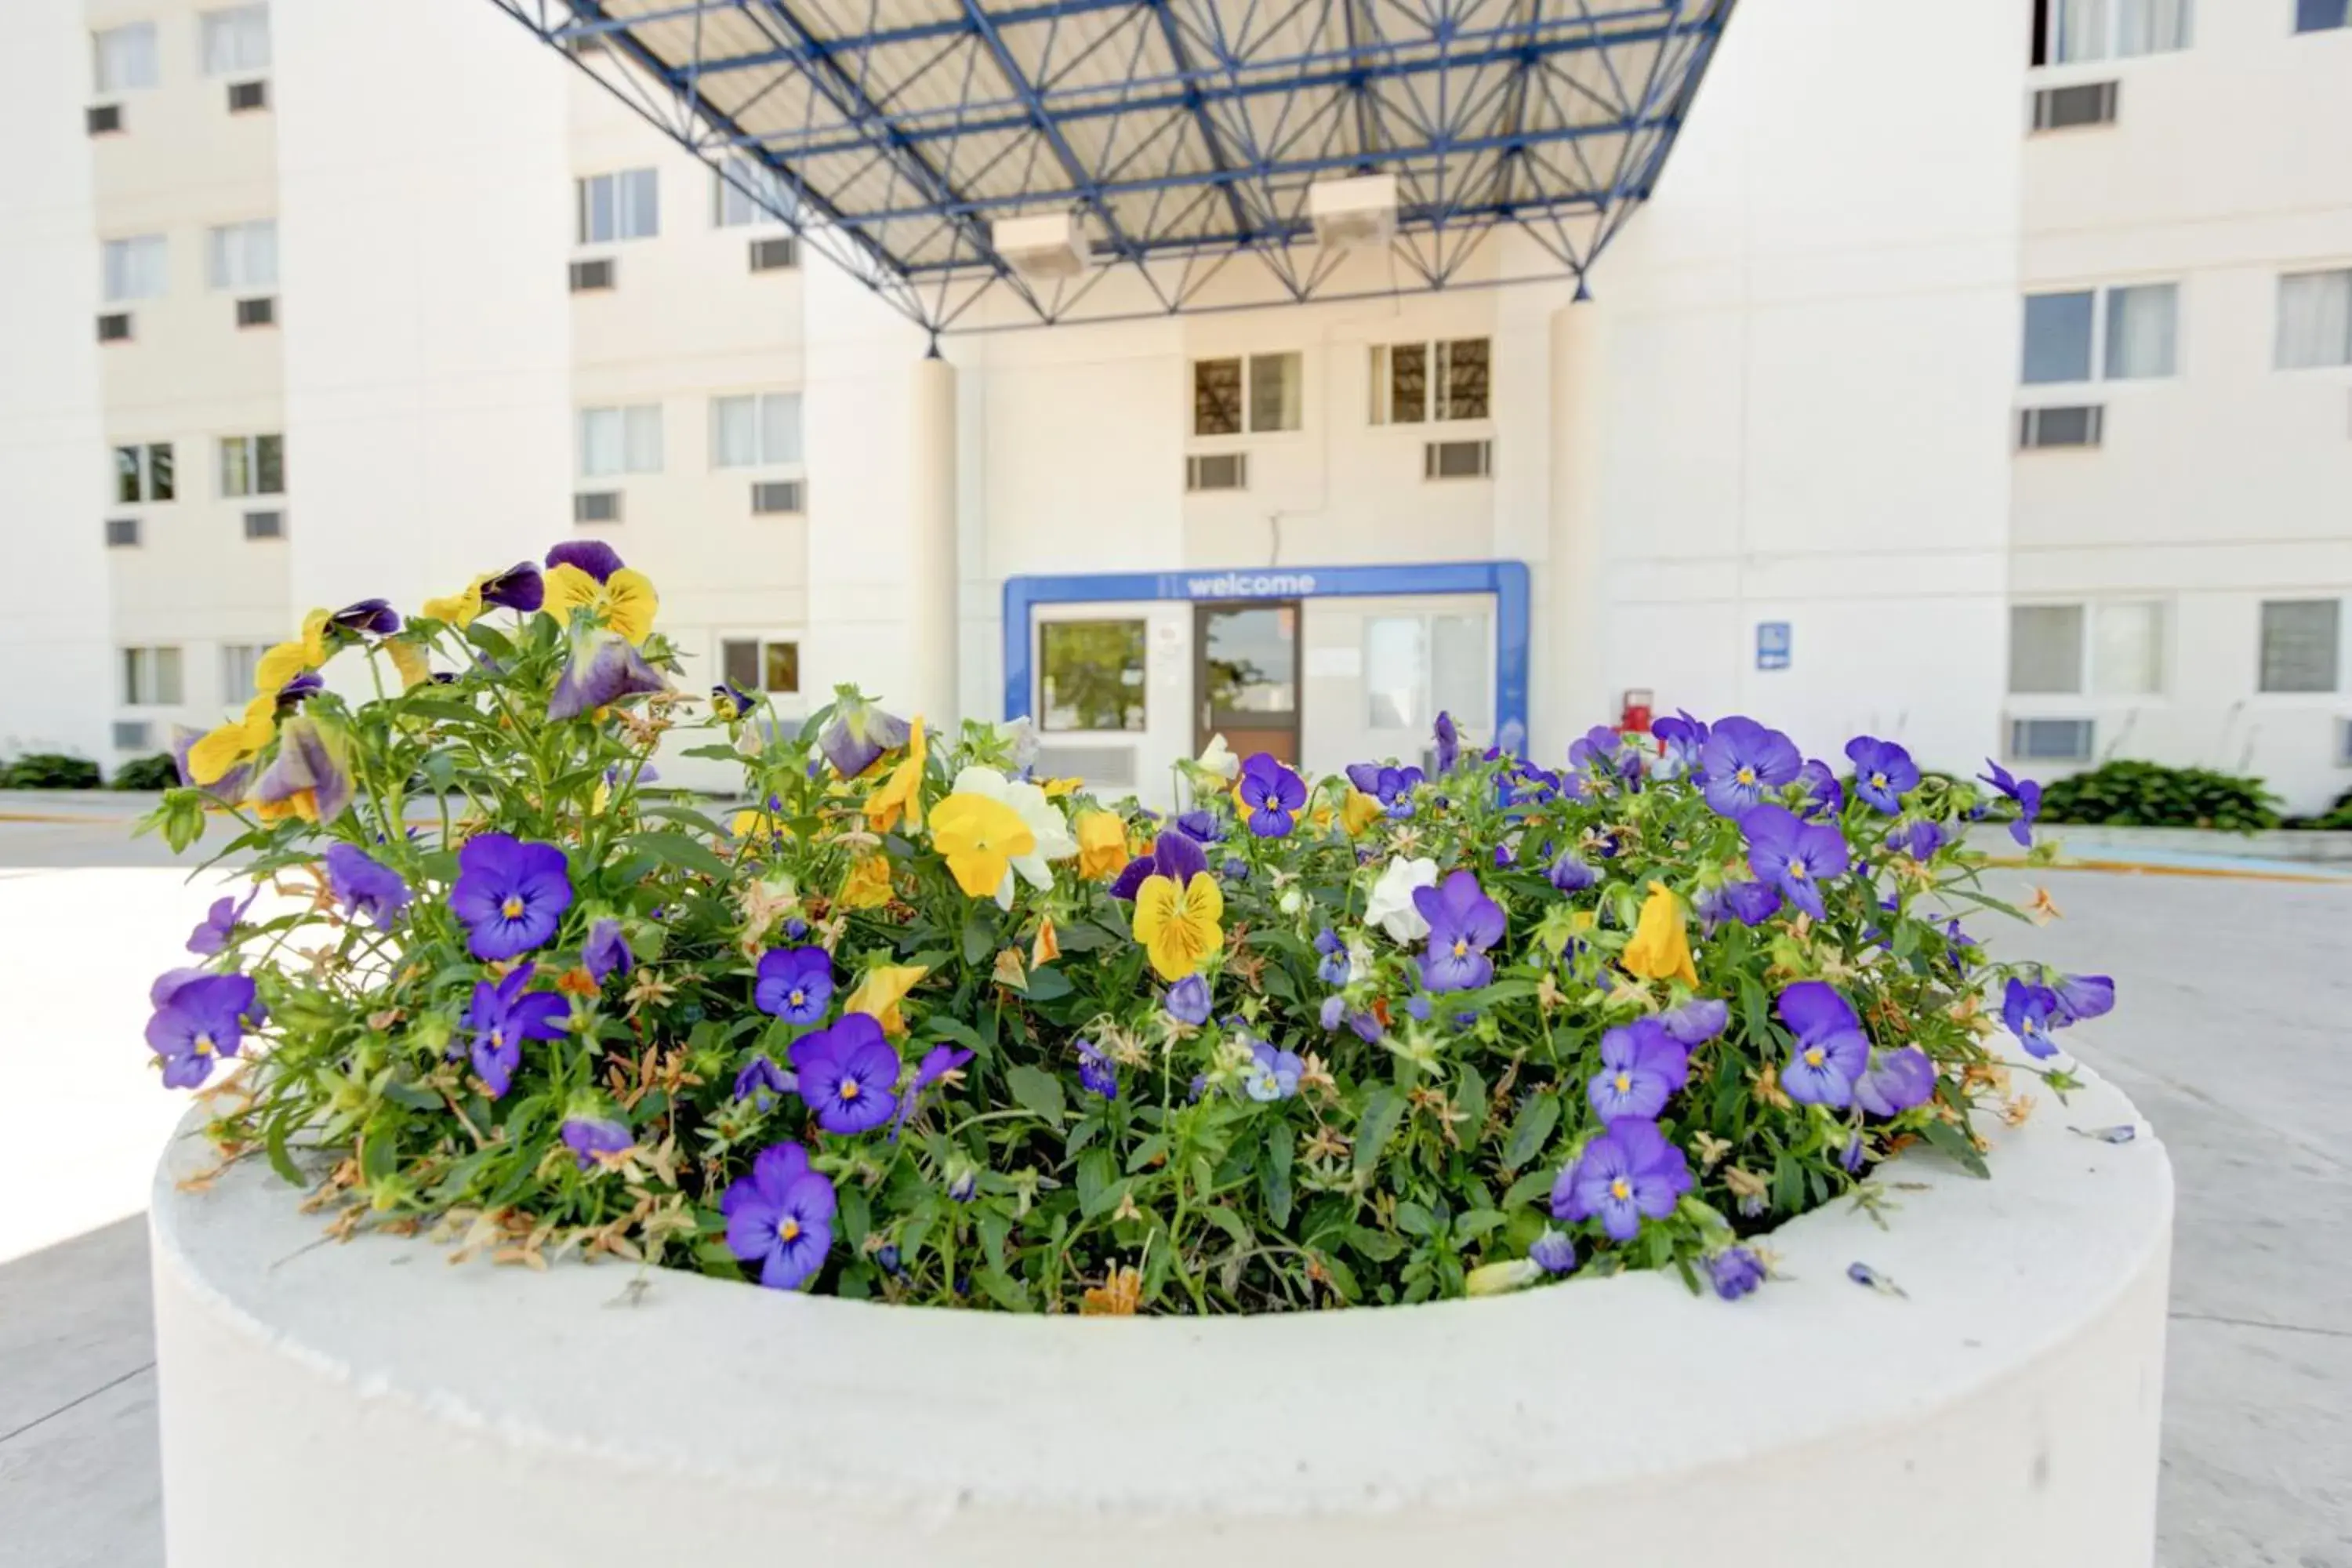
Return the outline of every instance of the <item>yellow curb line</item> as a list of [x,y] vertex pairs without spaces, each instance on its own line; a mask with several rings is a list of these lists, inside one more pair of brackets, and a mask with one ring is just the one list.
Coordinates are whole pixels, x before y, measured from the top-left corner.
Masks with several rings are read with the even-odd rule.
[[120,826],[131,823],[136,819],[105,816],[27,814],[0,812],[0,822],[31,824]]
[[2020,858],[1987,858],[1985,864],[1998,868],[2028,870],[2091,871],[2116,874],[2171,876],[2223,879],[2236,879],[2340,886],[2352,881],[2352,877],[2338,875],[2249,871],[2220,868],[2177,867],[2114,860],[2070,860],[2037,863]]

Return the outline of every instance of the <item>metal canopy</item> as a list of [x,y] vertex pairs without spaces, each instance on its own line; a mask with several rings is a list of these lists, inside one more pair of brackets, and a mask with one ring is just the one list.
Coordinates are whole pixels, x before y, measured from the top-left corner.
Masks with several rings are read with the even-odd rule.
[[[1544,277],[1581,276],[1632,209],[1652,191],[1735,0],[492,0],[921,325],[935,332],[975,325],[1110,319],[1504,281],[1493,261],[1468,266],[1497,230],[1514,227],[1534,242]],[[1316,242],[1307,209],[1309,184],[1369,172],[1396,176],[1396,236],[1375,272]],[[1077,213],[1094,264],[1066,280],[1024,277],[994,247],[992,225],[1009,216]]]

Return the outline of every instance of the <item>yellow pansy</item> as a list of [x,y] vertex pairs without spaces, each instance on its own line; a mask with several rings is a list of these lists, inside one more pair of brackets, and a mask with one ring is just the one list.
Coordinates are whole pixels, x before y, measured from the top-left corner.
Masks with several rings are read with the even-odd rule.
[[383,646],[401,679],[404,690],[428,682],[431,675],[429,664],[423,648],[416,643],[404,637],[394,637],[385,641]]
[[567,563],[549,568],[545,574],[543,608],[562,623],[568,623],[575,610],[586,607],[599,623],[617,632],[634,645],[641,645],[652,630],[658,605],[658,596],[649,578],[631,568],[617,568],[602,584],[588,573]]
[[879,908],[889,903],[893,896],[890,863],[886,857],[877,854],[863,858],[853,865],[835,900],[836,907],[852,910]]
[[1360,835],[1386,815],[1385,809],[1377,798],[1351,786],[1348,790],[1341,812],[1341,819],[1346,831],[1351,836]]
[[1098,810],[1081,813],[1075,823],[1075,834],[1079,846],[1078,870],[1083,879],[1098,879],[1114,877],[1130,862],[1125,821],[1115,813]]
[[272,646],[265,652],[256,665],[255,688],[257,694],[273,696],[302,672],[320,668],[326,660],[325,630],[331,613],[322,608],[311,610],[304,620],[299,638]]
[[473,578],[467,588],[453,595],[426,599],[420,611],[424,616],[459,628],[469,626],[483,611],[482,588],[490,579],[487,574]]
[[1057,777],[1045,780],[1042,785],[1043,791],[1047,798],[1060,798],[1075,793],[1083,787],[1083,779],[1074,777]]
[[1216,880],[1205,872],[1196,872],[1181,889],[1171,878],[1155,875],[1145,879],[1138,889],[1132,928],[1136,939],[1144,945],[1152,967],[1162,978],[1173,982],[1197,971],[1209,955],[1222,948],[1223,934],[1219,923],[1223,910],[1222,893]]
[[928,966],[916,964],[883,965],[869,970],[844,1003],[844,1011],[873,1016],[888,1035],[904,1035],[908,1029],[899,1005],[915,984],[928,973]]
[[1622,963],[1629,973],[1644,980],[1679,979],[1694,988],[1698,983],[1678,899],[1661,881],[1648,883],[1648,897],[1640,911],[1634,934],[1622,953]]
[[926,761],[926,739],[922,716],[919,714],[911,721],[906,757],[895,766],[863,807],[869,826],[877,833],[888,833],[896,826],[903,814],[909,827],[919,830],[925,823],[920,793]]
[[961,889],[970,898],[993,897],[1010,870],[1013,858],[1034,852],[1036,837],[1018,814],[1003,803],[978,794],[959,791],[942,799],[931,813],[932,844],[943,856]]
[[276,701],[273,694],[262,694],[250,700],[241,718],[211,731],[194,743],[188,753],[187,765],[192,784],[202,788],[217,783],[240,763],[262,751],[274,737]]
[[783,838],[791,836],[791,829],[773,813],[757,808],[748,808],[735,812],[730,819],[730,835],[748,846],[773,847]]

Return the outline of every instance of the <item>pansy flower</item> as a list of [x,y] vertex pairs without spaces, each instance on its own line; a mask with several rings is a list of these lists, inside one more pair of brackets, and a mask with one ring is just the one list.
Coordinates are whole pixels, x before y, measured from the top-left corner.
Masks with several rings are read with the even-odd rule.
[[1798,778],[1803,760],[1794,742],[1786,735],[1743,716],[1726,717],[1711,728],[1699,753],[1704,775],[1703,793],[1708,805],[1721,816],[1737,818]]
[[570,626],[582,613],[593,626],[609,630],[633,646],[641,646],[651,633],[658,608],[658,597],[651,580],[633,570],[618,566],[601,578],[567,561],[550,566],[542,580],[542,608],[562,625]]
[[295,818],[313,824],[333,823],[351,804],[354,785],[348,762],[348,741],[341,726],[306,712],[287,720],[278,730],[277,755],[252,784],[248,798],[258,819],[267,824]]
[[1433,723],[1434,761],[1437,773],[1444,774],[1452,773],[1459,760],[1460,742],[1458,729],[1449,712],[1440,710]]
[[1548,1274],[1558,1276],[1572,1272],[1579,1262],[1574,1241],[1564,1232],[1548,1226],[1528,1247],[1528,1258]]
[[1196,973],[1185,976],[1170,986],[1163,1000],[1163,1005],[1169,1016],[1182,1024],[1198,1026],[1205,1024],[1212,1011],[1212,998],[1207,980]]
[[1391,818],[1402,819],[1412,816],[1412,791],[1424,781],[1419,767],[1399,767],[1391,764],[1351,763],[1344,771],[1353,788],[1376,799]]
[[607,918],[595,921],[583,945],[582,963],[590,976],[600,984],[614,973],[628,974],[634,966],[634,954],[624,934],[621,922],[617,919]]
[[338,630],[357,636],[366,634],[383,637],[393,635],[402,629],[402,618],[384,598],[371,598],[356,602],[331,615],[328,624]]
[[1609,1121],[1603,1133],[1585,1145],[1575,1162],[1560,1173],[1550,1197],[1553,1217],[1572,1222],[1599,1218],[1607,1235],[1620,1242],[1633,1240],[1643,1219],[1662,1219],[1673,1214],[1681,1197],[1695,1183],[1682,1151],[1665,1139],[1654,1122],[1634,1117]]
[[1688,1049],[1656,1018],[1643,1018],[1603,1033],[1601,1046],[1601,1069],[1588,1084],[1588,1100],[1604,1122],[1624,1116],[1654,1120],[1670,1098],[1687,1082]]
[[1709,736],[1709,726],[1680,710],[1675,716],[1653,721],[1651,732],[1660,743],[1660,757],[1655,768],[1659,778],[1671,778],[1690,773],[1698,769],[1700,753]]
[[1782,900],[1777,888],[1768,883],[1742,879],[1702,890],[1693,902],[1706,930],[1710,933],[1725,921],[1735,920],[1750,928],[1760,924],[1780,910]]
[[1599,872],[1573,850],[1562,851],[1550,864],[1547,872],[1548,879],[1555,889],[1565,894],[1589,889],[1599,881]]
[[792,1074],[763,1055],[759,1055],[739,1070],[732,1086],[731,1096],[737,1100],[751,1100],[758,1110],[766,1110],[776,1097],[794,1089],[796,1081]]
[[1706,1267],[1713,1289],[1721,1300],[1735,1300],[1753,1292],[1767,1279],[1767,1271],[1761,1259],[1750,1247],[1734,1245],[1706,1258]]
[[1894,1050],[1873,1050],[1868,1067],[1853,1084],[1853,1101],[1864,1110],[1876,1116],[1893,1117],[1932,1100],[1937,1077],[1934,1063],[1917,1047],[1905,1046]]
[[1080,1038],[1074,1045],[1078,1057],[1078,1077],[1083,1089],[1107,1100],[1115,1100],[1118,1098],[1119,1089],[1116,1064],[1092,1042]]
[[1923,863],[1931,859],[1948,841],[1948,833],[1938,823],[1922,818],[1913,818],[1899,823],[1887,833],[1885,842],[1888,847]]
[[249,976],[175,970],[160,978],[150,993],[154,1010],[145,1028],[145,1040],[162,1063],[163,1085],[170,1088],[194,1088],[205,1082],[218,1059],[239,1055],[245,1027],[259,1019],[255,984]]
[[1337,987],[1347,984],[1351,978],[1353,964],[1347,944],[1336,931],[1327,927],[1318,932],[1312,944],[1319,955],[1318,975],[1324,984]]
[[[1015,847],[1013,838],[1003,840],[1007,860],[992,891],[1000,908],[1011,908],[1016,877],[1041,890],[1053,887],[1050,861],[1067,858],[1078,853],[1078,846],[1061,811],[1043,787],[1027,780],[1011,779],[991,768],[969,765],[956,775],[950,796],[933,815],[934,844],[940,845],[940,832],[957,833],[964,823],[965,803],[978,798],[1007,808],[1029,840],[1025,847]],[[960,803],[944,829],[940,814],[950,800]]]
[[815,1023],[824,1017],[835,985],[831,957],[822,947],[805,947],[769,951],[758,961],[754,1002],[759,1010],[799,1026]]
[[[920,830],[924,826],[924,810],[920,795],[927,762],[927,738],[921,715],[917,715],[908,726],[905,754],[866,801],[863,810],[871,832],[887,835],[895,829],[903,816],[910,829]],[[985,896],[967,889],[968,897]]]
[[1195,973],[1223,944],[1223,894],[1215,879],[1200,871],[1181,886],[1169,877],[1155,875],[1146,878],[1138,888],[1131,928],[1135,940],[1144,946],[1152,969],[1164,980],[1175,981]]
[[1835,818],[1845,805],[1843,787],[1827,764],[1816,759],[1807,761],[1800,771],[1797,783],[1803,791],[1802,816],[1809,820],[1819,822]]
[[932,808],[930,826],[933,847],[941,854],[960,889],[969,899],[995,898],[1011,879],[1014,858],[1034,855],[1037,844],[1034,834],[1007,803],[981,794],[951,793]]
[[2031,1056],[2045,1059],[2059,1054],[2051,1031],[2063,1023],[2058,994],[2050,987],[2028,984],[2012,976],[2005,987],[2002,1013],[2004,1023]]
[[1640,774],[1640,755],[1627,736],[1611,725],[1596,725],[1570,745],[1567,761],[1571,770],[1589,775],[1596,773],[1620,779],[1633,779]]
[[592,713],[628,696],[667,691],[667,682],[639,653],[633,640],[618,633],[583,625],[572,626],[569,634],[567,659],[550,698],[546,716],[552,722]]
[[2115,984],[2111,977],[2097,975],[2068,975],[2060,977],[2053,986],[2056,1005],[2053,1016],[2061,1026],[2102,1016],[2111,1011],[2115,1003]]
[[1418,906],[1418,894],[1436,885],[1436,864],[1433,858],[1391,858],[1373,885],[1367,902],[1366,922],[1381,927],[1400,946],[1427,936],[1430,927]]
[[806,1150],[796,1143],[779,1143],[761,1152],[751,1173],[730,1185],[720,1202],[729,1248],[743,1264],[759,1264],[761,1286],[793,1290],[818,1273],[831,1247],[837,1196],[832,1179],[811,1168]]
[[1202,846],[1223,843],[1228,835],[1224,819],[1216,812],[1202,808],[1192,808],[1181,813],[1174,818],[1174,826],[1178,831]]
[[1192,877],[1208,870],[1206,857],[1198,840],[1174,827],[1157,836],[1151,852],[1130,860],[1114,879],[1108,890],[1113,897],[1130,902],[1144,881],[1153,876],[1166,877],[1181,885],[1189,883]]
[[1800,1103],[1843,1108],[1853,1102],[1854,1082],[1865,1071],[1871,1046],[1851,1005],[1830,984],[1805,980],[1788,986],[1779,996],[1776,1011],[1796,1037],[1791,1056],[1780,1073],[1780,1082],[1790,1099]]
[[1281,837],[1291,832],[1307,800],[1307,787],[1297,773],[1268,753],[1258,752],[1245,760],[1234,791],[1238,814],[1255,837]]
[[874,1017],[887,1035],[905,1035],[908,1026],[901,1012],[901,1005],[915,984],[929,972],[926,964],[878,964],[868,970],[843,1002],[844,1014],[862,1014]]
[[233,896],[223,896],[210,906],[206,918],[193,930],[185,943],[186,951],[198,955],[212,956],[224,951],[234,937],[236,928],[259,894],[257,887],[241,902]]
[[610,544],[599,540],[572,540],[558,542],[548,550],[542,560],[549,570],[565,567],[582,572],[598,584],[609,581],[615,573],[625,570],[623,559]]
[[474,1035],[470,1053],[471,1063],[493,1099],[501,1098],[509,1089],[513,1073],[520,1063],[522,1043],[527,1040],[560,1039],[570,1004],[555,993],[525,994],[536,966],[527,962],[497,982],[477,981],[465,1023]]
[[1657,1021],[1673,1037],[1686,1047],[1695,1047],[1721,1034],[1728,1025],[1729,1010],[1727,1003],[1719,998],[1694,998],[1658,1016]]
[[388,927],[410,903],[413,893],[403,878],[354,846],[339,842],[329,847],[324,858],[329,889],[347,915],[364,915],[378,927]]
[[972,1050],[941,1044],[929,1049],[920,1060],[911,1079],[898,1096],[898,1105],[893,1119],[890,1138],[895,1141],[917,1108],[921,1095],[931,1086],[958,1073],[976,1057]]
[[1478,989],[1492,981],[1493,963],[1485,954],[1505,935],[1506,917],[1502,907],[1485,894],[1473,872],[1456,869],[1439,886],[1417,889],[1413,895],[1414,907],[1427,926],[1427,947],[1421,959],[1422,985],[1433,993]]
[[1663,882],[1652,881],[1648,886],[1648,894],[1637,918],[1634,932],[1620,957],[1628,973],[1645,981],[1675,979],[1696,988],[1697,978],[1679,900]]
[[1074,825],[1080,877],[1093,881],[1115,877],[1130,863],[1125,820],[1114,812],[1091,809],[1078,814]]
[[1303,1059],[1294,1052],[1280,1050],[1263,1039],[1251,1041],[1252,1059],[1241,1080],[1246,1097],[1257,1102],[1270,1102],[1294,1097],[1304,1070]]
[[845,1135],[864,1133],[889,1120],[897,1105],[896,1089],[902,1064],[877,1021],[864,1014],[846,1014],[832,1026],[803,1037],[792,1044],[788,1053],[797,1081],[797,1091],[825,1131]]
[[1859,735],[1848,742],[1844,752],[1855,768],[1855,793],[1874,809],[1887,816],[1899,815],[1903,806],[1899,797],[1920,784],[1921,773],[1906,748],[1897,743]]
[[327,635],[331,614],[320,607],[306,614],[298,637],[268,647],[255,663],[255,694],[276,696],[302,673],[321,668],[331,655]]
[[852,691],[845,689],[837,695],[834,714],[818,736],[818,745],[824,757],[845,779],[859,777],[887,752],[909,744],[913,731],[908,721],[888,713]]
[[2008,825],[2011,837],[2021,847],[2031,847],[2033,827],[2042,806],[2042,786],[2033,780],[2017,778],[1997,763],[1987,759],[1988,774],[1979,775],[1981,781],[1990,784],[2018,806],[2018,816]]
[[1789,900],[1818,920],[1826,914],[1821,889],[1822,882],[1845,874],[1850,865],[1845,837],[1834,825],[1806,823],[1784,806],[1769,804],[1755,807],[1738,818],[1740,829],[1748,843],[1748,865],[1758,878],[1777,887]]
[[582,1113],[568,1115],[560,1126],[560,1139],[573,1152],[578,1168],[583,1172],[596,1168],[599,1155],[620,1153],[632,1146],[634,1141],[626,1123],[609,1116]]
[[459,851],[459,875],[449,894],[450,911],[468,929],[468,951],[478,959],[494,962],[512,958],[551,942],[573,898],[565,854],[553,845],[519,840],[504,833],[476,835]]

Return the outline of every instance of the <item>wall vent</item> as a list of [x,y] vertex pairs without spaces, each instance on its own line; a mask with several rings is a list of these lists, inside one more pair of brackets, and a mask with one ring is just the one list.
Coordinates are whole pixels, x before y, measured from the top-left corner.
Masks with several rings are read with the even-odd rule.
[[1190,455],[1185,459],[1185,489],[1190,492],[1245,489],[1247,486],[1247,454],[1240,452]]
[[799,250],[797,238],[785,236],[751,240],[749,248],[749,268],[752,273],[796,268],[799,265]]
[[614,289],[616,280],[616,265],[613,258],[572,261],[569,268],[570,289],[573,292],[599,291]]
[[118,751],[147,751],[151,746],[151,725],[145,721],[117,721],[112,723],[112,745]]
[[2020,413],[2019,448],[2024,450],[2097,447],[2103,444],[2104,409],[2100,405],[2026,409]]
[[1490,477],[1492,468],[1492,441],[1487,439],[1429,442],[1424,446],[1424,479],[1477,479]]
[[2032,94],[2032,130],[2042,132],[2115,123],[2117,118],[2119,82],[2106,81],[2039,89]]
[[88,133],[92,136],[118,133],[123,131],[124,126],[121,105],[117,104],[90,106],[86,112],[86,122]]
[[799,514],[805,510],[805,483],[802,480],[755,481],[751,486],[751,511],[756,514]]
[[132,341],[132,318],[130,312],[110,312],[99,316],[97,321],[98,340],[101,342],[118,342]]
[[275,296],[238,300],[236,304],[236,321],[240,329],[272,326],[277,322]]
[[1092,784],[1131,788],[1136,783],[1138,769],[1138,749],[1132,745],[1063,745],[1046,744],[1039,746],[1032,771],[1039,777],[1075,777]]
[[573,500],[574,522],[579,523],[618,523],[622,519],[622,495],[620,491],[576,491]]
[[138,517],[109,518],[104,522],[105,543],[110,548],[139,547],[142,543],[142,531],[141,521]]
[[232,83],[227,86],[227,107],[230,113],[252,112],[266,109],[268,103],[267,80],[254,80]]
[[2013,760],[2031,762],[2088,762],[2093,754],[2094,722],[2089,719],[2013,719],[2011,723],[2009,755]]
[[247,511],[243,516],[244,535],[248,541],[281,539],[286,536],[285,517],[281,510]]

